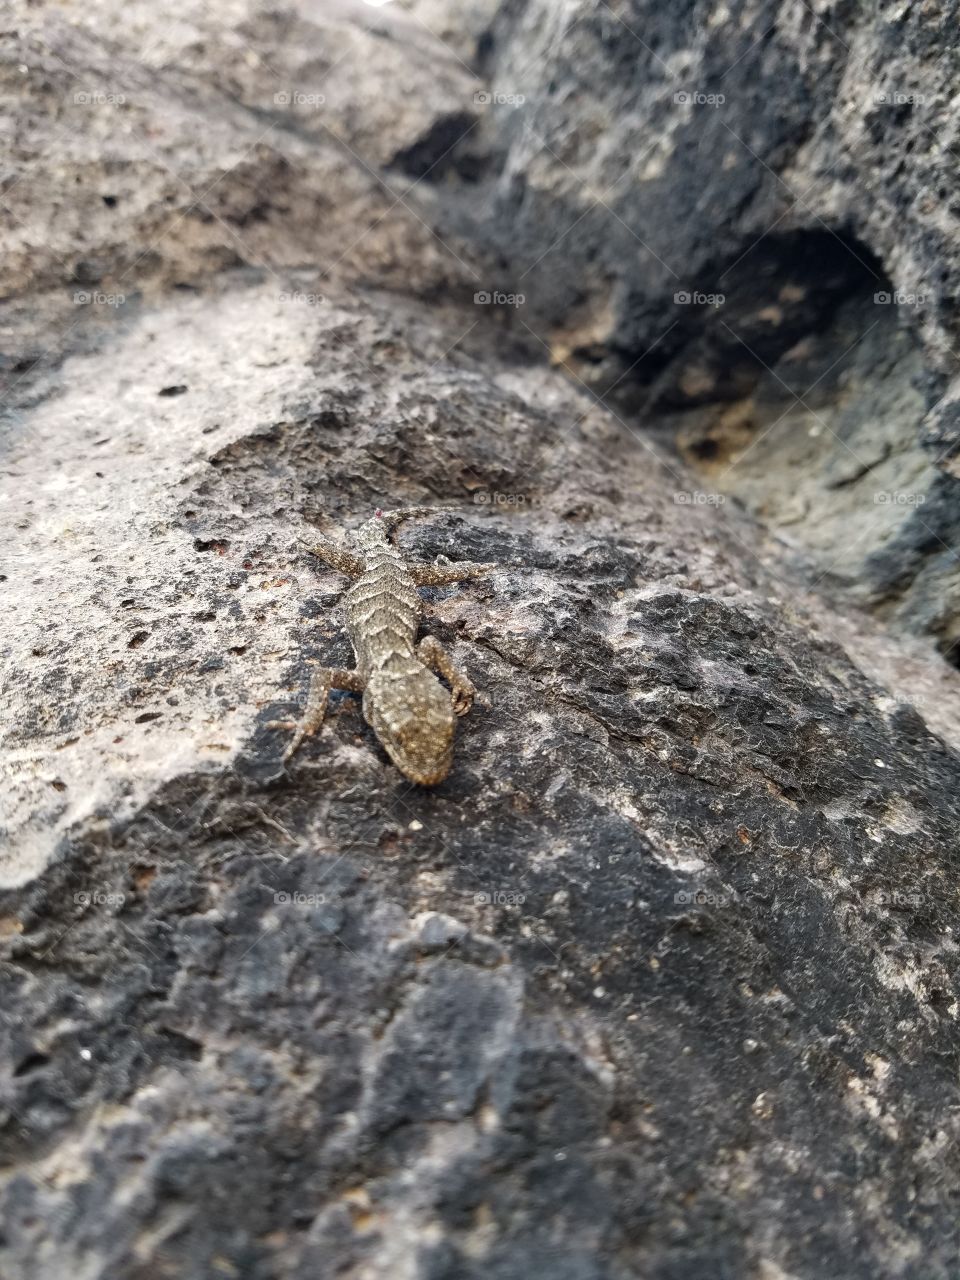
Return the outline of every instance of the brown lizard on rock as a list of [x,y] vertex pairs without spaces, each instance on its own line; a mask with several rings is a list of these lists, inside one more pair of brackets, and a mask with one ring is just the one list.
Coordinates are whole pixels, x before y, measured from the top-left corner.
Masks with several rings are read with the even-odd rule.
[[[363,693],[363,715],[395,764],[410,780],[426,786],[442,782],[451,768],[455,719],[468,711],[478,693],[467,677],[459,671],[435,637],[427,636],[415,644],[423,606],[417,587],[449,584],[492,571],[496,565],[468,562],[408,563],[389,537],[402,521],[434,513],[431,508],[414,508],[388,513],[378,511],[356,533],[356,550],[347,550],[324,538],[308,548],[321,560],[356,579],[345,595],[348,631],[357,660],[356,669],[323,668],[314,672],[304,713],[299,721],[270,721],[266,727],[293,729],[295,734],[283,758],[290,759],[305,737],[313,734],[322,724],[331,688]],[[446,678],[452,692],[444,688],[434,671]]]

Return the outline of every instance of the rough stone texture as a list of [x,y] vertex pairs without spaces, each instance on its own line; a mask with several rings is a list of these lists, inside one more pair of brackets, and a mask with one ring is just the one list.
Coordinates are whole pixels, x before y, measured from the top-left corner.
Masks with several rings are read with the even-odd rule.
[[[957,3],[855,5],[787,0],[580,3],[532,0],[502,7],[482,44],[494,102],[468,145],[486,150],[486,182],[450,215],[451,228],[467,224],[501,256],[500,287],[526,296],[521,320],[570,372],[649,422],[665,409],[690,411],[682,428],[709,443],[721,434],[731,471],[723,487],[756,510],[760,439],[778,458],[765,503],[817,562],[814,578],[831,571],[835,557],[821,545],[832,521],[857,503],[858,544],[847,565],[900,626],[936,634],[942,651],[954,656],[960,637],[960,571],[954,534],[960,514],[960,379],[956,301],[960,287],[960,189],[956,108],[960,71],[954,39],[960,15]],[[824,522],[817,518],[824,494],[853,460],[868,473],[876,456],[877,411],[849,401],[847,382],[862,374],[866,362],[883,364],[888,395],[879,432],[891,457],[924,448],[941,481],[912,462],[895,489],[910,500],[878,514],[887,492],[875,483],[842,495]],[[778,449],[786,414],[793,427],[816,426],[821,439],[814,450]],[[821,363],[811,377],[805,345],[817,342]],[[899,568],[892,573],[886,544],[892,539]]]
[[[472,292],[478,276],[453,236],[441,241],[408,197],[415,182],[440,164],[455,138],[440,137],[452,116],[469,115],[477,85],[438,40],[428,50],[417,26],[406,41],[391,35],[387,19],[363,3],[304,5],[302,13],[261,10],[251,2],[212,6],[187,0],[173,22],[158,21],[155,6],[144,3],[79,10],[45,3],[22,11],[0,38],[5,148],[0,210],[5,235],[4,282],[9,301],[3,366],[19,376],[81,346],[111,313],[134,310],[162,290],[192,290],[222,270],[248,266],[268,272],[310,266],[317,294],[329,280],[402,289],[404,293]],[[369,77],[359,95],[348,97],[351,77]],[[421,85],[416,95],[399,91],[408,82]],[[389,174],[379,167],[399,158]]]
[[[960,654],[960,565],[957,554],[960,513],[955,480],[938,470],[917,436],[904,428],[922,416],[923,402],[917,383],[923,372],[918,352],[904,330],[871,320],[862,306],[853,306],[823,335],[803,340],[760,377],[750,396],[719,411],[712,405],[663,418],[662,428],[675,430],[681,452],[715,492],[735,498],[799,555],[809,556],[809,581],[818,588],[827,584],[889,620],[896,628],[933,634],[942,652],[956,662]],[[837,350],[850,354],[838,363]]]
[[[769,420],[789,409],[796,427],[757,441],[741,489],[752,511],[699,499],[701,481],[671,450],[680,406],[669,396],[642,427],[545,365],[539,342],[469,295],[496,282],[497,261],[445,226],[465,216],[465,184],[483,185],[483,147],[409,189],[497,47],[483,36],[483,8],[468,7],[454,57],[432,42],[437,13],[324,10],[186,9],[169,23],[138,8],[83,17],[44,4],[10,26],[8,75],[31,85],[11,166],[43,149],[50,159],[1,196],[23,238],[9,260],[4,498],[12,529],[3,567],[5,851],[0,896],[3,1065],[0,1273],[6,1280],[197,1278],[408,1280],[760,1280],[956,1276],[960,1147],[956,835],[960,806],[960,676],[921,639],[894,635],[849,605],[852,593],[891,611],[924,581],[887,503],[865,516],[849,496],[865,479],[822,446],[771,376],[743,388]],[[497,560],[492,578],[429,593],[428,624],[494,703],[461,723],[453,774],[439,789],[414,788],[390,765],[348,695],[289,769],[279,763],[286,738],[265,725],[303,701],[311,661],[350,662],[334,605],[345,582],[302,552],[311,521],[332,532],[407,500],[446,508],[401,535],[416,556]],[[862,343],[843,383],[809,333],[785,366],[819,383],[886,487],[927,465],[894,421],[925,352],[892,331]],[[253,146],[267,62],[293,92],[312,59],[325,69],[347,48],[357,76],[336,107],[352,150],[326,143],[316,120],[282,132],[292,167]],[[816,474],[804,528],[836,531],[858,515],[887,556],[866,579],[851,554],[825,579],[811,537],[792,549],[781,506],[764,508],[762,462],[776,495],[801,466]],[[70,50],[74,77],[138,75],[156,97],[129,134],[106,119],[79,130],[64,113],[54,50]],[[204,203],[233,194],[212,222],[194,217],[196,195],[166,214],[157,170],[140,149],[139,130],[160,131]],[[679,423],[681,450],[716,477],[737,422],[718,434],[706,398]],[[382,67],[430,68],[425,97],[384,109]],[[123,306],[73,304],[79,263],[95,260],[102,293],[136,284]],[[55,197],[77,213],[75,227],[52,215]],[[857,299],[830,322],[857,326]]]

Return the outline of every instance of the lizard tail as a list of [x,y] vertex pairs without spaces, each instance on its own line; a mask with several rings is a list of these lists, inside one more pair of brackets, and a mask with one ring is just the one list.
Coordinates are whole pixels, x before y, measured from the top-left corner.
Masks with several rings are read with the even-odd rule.
[[375,518],[381,520],[384,526],[384,531],[388,536],[392,534],[400,524],[410,519],[433,515],[447,509],[440,507],[427,507],[423,506],[398,509],[393,511],[377,511]]

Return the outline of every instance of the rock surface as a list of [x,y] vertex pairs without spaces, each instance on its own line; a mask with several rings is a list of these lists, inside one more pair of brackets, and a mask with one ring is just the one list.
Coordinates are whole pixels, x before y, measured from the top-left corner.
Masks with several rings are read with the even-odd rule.
[[[27,94],[10,164],[49,159],[5,188],[2,209],[21,246],[7,258],[5,503],[13,531],[3,568],[6,833],[0,900],[3,1060],[0,1274],[7,1280],[314,1279],[791,1280],[955,1275],[960,1244],[955,1185],[959,1156],[957,831],[960,814],[960,677],[929,646],[853,609],[851,597],[890,613],[926,598],[922,632],[949,633],[929,555],[909,542],[894,501],[863,511],[863,485],[946,485],[902,425],[922,413],[936,333],[915,342],[884,321],[838,378],[828,336],[859,325],[865,299],[833,300],[827,337],[799,329],[781,359],[823,393],[798,409],[771,375],[736,384],[737,398],[679,406],[666,377],[645,420],[614,396],[610,408],[544,359],[538,328],[568,285],[595,283],[573,240],[554,304],[539,283],[521,309],[471,304],[474,291],[499,287],[519,237],[470,229],[465,191],[484,201],[506,172],[543,173],[550,154],[521,158],[522,132],[500,143],[476,93],[509,92],[511,58],[541,75],[607,7],[537,29],[537,12],[303,6],[280,13],[237,2],[220,14],[188,4],[168,23],[142,5],[80,13],[41,4],[7,32],[6,83]],[[285,768],[271,720],[301,705],[312,662],[351,664],[335,603],[345,583],[302,550],[313,523],[336,537],[381,505],[436,504],[401,536],[412,556],[496,560],[491,578],[429,593],[427,624],[493,700],[461,723],[453,774],[436,790],[414,788],[388,762],[349,695],[338,696],[323,731]],[[726,486],[717,421],[748,398],[774,423]],[[847,405],[851,443],[878,474],[870,481],[805,428]],[[803,538],[790,548],[783,504],[798,469],[811,472]],[[548,252],[561,197],[545,184],[535,252]],[[781,76],[784,139],[811,131]],[[842,539],[852,520],[877,557],[871,579]],[[612,74],[578,57],[566,69],[615,97]],[[128,100],[73,105],[76,83]],[[710,495],[689,465],[714,468]]]
[[[890,0],[865,13],[857,6],[757,0],[722,5],[706,0],[662,6],[631,0],[596,5],[532,0],[502,7],[481,46],[492,99],[482,126],[465,144],[489,157],[481,201],[472,188],[449,225],[465,223],[502,258],[500,287],[526,296],[521,320],[572,374],[647,419],[671,410],[708,479],[781,528],[814,560],[813,579],[840,569],[853,597],[865,586],[879,612],[905,629],[932,634],[952,661],[960,656],[960,569],[956,536],[960,510],[960,357],[956,300],[960,289],[960,185],[957,148],[959,69],[949,37],[960,19],[958,3],[912,5]],[[839,564],[833,550],[838,521],[856,531]],[[762,447],[777,454],[773,475],[764,467]],[[837,494],[854,470],[864,482]]]

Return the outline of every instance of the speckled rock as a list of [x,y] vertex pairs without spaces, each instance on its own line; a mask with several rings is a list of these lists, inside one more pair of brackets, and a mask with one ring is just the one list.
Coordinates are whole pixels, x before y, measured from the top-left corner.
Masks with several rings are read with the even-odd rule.
[[[56,364],[65,349],[84,349],[111,319],[170,289],[195,290],[224,270],[247,267],[271,274],[308,264],[315,272],[308,304],[332,281],[421,293],[472,291],[481,277],[457,237],[437,238],[428,211],[409,200],[414,184],[440,166],[451,143],[466,136],[479,109],[473,100],[480,84],[443,44],[410,18],[405,25],[358,0],[278,11],[242,0],[216,6],[193,0],[177,7],[176,21],[158,20],[156,6],[138,2],[83,10],[53,2],[21,7],[0,35],[0,108],[6,141],[0,223],[5,231],[3,372],[15,377]],[[464,123],[449,137],[453,119]]]
[[[369,85],[350,88],[356,157],[304,140],[298,189],[325,192],[328,221],[305,199],[246,226],[225,219],[242,248],[220,263],[189,217],[171,219],[138,296],[122,306],[84,306],[62,325],[76,249],[124,272],[154,211],[37,236],[11,257],[3,498],[10,532],[2,561],[3,853],[0,862],[0,1272],[5,1280],[326,1280],[816,1280],[954,1276],[960,1242],[954,1185],[960,1150],[957,835],[960,812],[960,675],[919,640],[894,635],[851,607],[845,582],[810,584],[784,540],[671,452],[675,405],[641,431],[539,359],[538,343],[470,294],[495,280],[483,248],[428,230],[431,207],[458,217],[463,165],[391,208],[383,186],[453,114],[473,71],[438,73],[434,105],[396,103],[396,136],[383,138]],[[310,558],[300,539],[354,528],[374,506],[436,505],[400,535],[412,556],[495,560],[491,577],[429,592],[426,622],[492,701],[461,722],[452,774],[436,789],[415,788],[389,763],[349,694],[334,697],[324,729],[285,767],[285,736],[267,725],[302,704],[312,662],[351,663],[337,603],[345,580]],[[236,65],[238,30],[263,56],[305,65],[311,7],[288,21],[238,5],[213,41],[156,18],[161,68],[146,77],[181,104],[234,73],[222,127],[232,155],[243,155],[260,63]],[[29,11],[29,31],[143,65],[147,9],[111,33],[45,4]],[[413,66],[425,53],[415,11],[392,17],[389,38],[340,10],[330,49],[390,38]],[[215,146],[205,97],[168,154]],[[148,203],[152,166],[130,150],[119,170]],[[40,230],[54,225],[42,177],[33,190]],[[359,207],[350,267],[333,264]],[[47,133],[29,111],[24,154]],[[381,256],[406,228],[410,253]],[[275,190],[257,169],[258,199]]]
[[[960,183],[955,155],[960,68],[949,50],[960,13],[957,3],[912,5],[890,0],[872,8],[775,0],[589,3],[503,3],[479,45],[490,88],[482,123],[464,144],[487,157],[479,192],[472,185],[449,219],[498,253],[500,292],[524,295],[518,327],[574,377],[607,396],[646,427],[668,411],[712,479],[755,511],[764,506],[812,562],[811,582],[839,570],[865,586],[881,615],[903,628],[934,635],[948,659],[960,656],[960,558],[955,531],[960,515],[960,382],[956,299],[960,285]],[[882,439],[890,460],[910,458],[893,489],[871,477]],[[838,474],[853,467],[868,481],[846,491]],[[851,523],[858,537],[837,539],[835,530]],[[812,450],[796,446],[809,432],[820,438]]]

